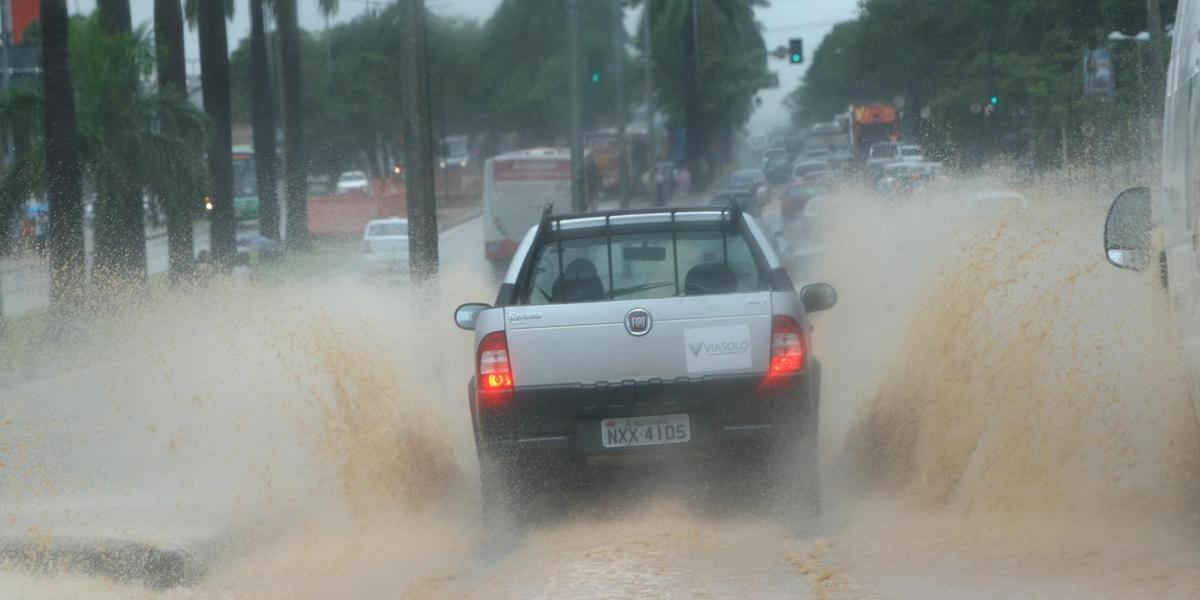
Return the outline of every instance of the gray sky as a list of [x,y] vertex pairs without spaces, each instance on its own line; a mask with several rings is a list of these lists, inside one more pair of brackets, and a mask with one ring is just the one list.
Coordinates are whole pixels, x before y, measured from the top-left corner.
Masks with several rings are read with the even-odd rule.
[[[772,0],[770,7],[757,9],[757,17],[764,27],[764,37],[769,49],[786,44],[790,37],[804,38],[806,55],[804,66],[793,66],[782,60],[770,59],[770,68],[780,74],[781,89],[762,91],[763,107],[751,118],[751,131],[762,131],[787,122],[787,113],[782,104],[784,97],[799,83],[813,51],[835,22],[852,18],[856,13],[858,0]],[[426,0],[427,5],[433,12],[462,16],[482,21],[494,11],[500,0]],[[235,0],[235,14],[228,30],[231,49],[249,33],[248,0]],[[384,3],[379,0],[340,0],[340,12],[329,20],[331,24],[349,21]],[[322,28],[326,22],[319,12],[316,0],[300,0],[300,21],[303,28],[313,30]],[[153,16],[153,0],[130,0],[134,24],[151,23]],[[185,51],[191,63],[198,55],[198,44],[194,32],[188,31]],[[68,0],[72,12],[91,12],[95,6],[95,0]],[[637,14],[631,12],[626,25],[631,28],[636,26]],[[196,69],[192,63],[188,69]]]

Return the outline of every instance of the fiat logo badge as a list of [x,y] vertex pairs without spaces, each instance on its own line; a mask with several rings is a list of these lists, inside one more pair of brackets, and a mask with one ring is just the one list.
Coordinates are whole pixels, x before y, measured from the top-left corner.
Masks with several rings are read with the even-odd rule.
[[627,313],[624,320],[626,329],[629,334],[639,337],[647,334],[651,330],[652,324],[652,318],[647,310],[640,308],[634,308]]

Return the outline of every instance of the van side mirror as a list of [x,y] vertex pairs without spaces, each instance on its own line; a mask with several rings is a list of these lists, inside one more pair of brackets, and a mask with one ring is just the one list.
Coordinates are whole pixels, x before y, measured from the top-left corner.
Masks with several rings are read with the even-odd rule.
[[458,327],[468,330],[474,330],[479,313],[483,310],[491,308],[489,305],[481,303],[466,303],[457,308],[454,315],[455,322]]
[[800,292],[801,299],[807,313],[812,313],[829,309],[833,307],[837,302],[837,293],[834,287],[824,283],[808,284],[802,288]]
[[1105,256],[1110,263],[1118,267],[1138,271],[1144,270],[1150,266],[1152,256],[1151,241],[1153,225],[1151,217],[1152,211],[1150,190],[1146,187],[1138,187],[1125,190],[1117,196],[1109,209],[1105,224],[1104,237]]

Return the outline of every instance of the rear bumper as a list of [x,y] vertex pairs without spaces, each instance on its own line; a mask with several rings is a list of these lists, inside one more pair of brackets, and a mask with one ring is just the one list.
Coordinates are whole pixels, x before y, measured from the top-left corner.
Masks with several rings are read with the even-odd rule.
[[[546,458],[601,459],[628,457],[652,458],[721,452],[815,434],[819,402],[816,383],[820,365],[814,362],[806,372],[781,381],[765,383],[761,376],[713,377],[673,381],[627,382],[623,384],[559,386],[517,390],[512,400],[503,406],[477,409],[472,394],[472,409],[478,449],[483,454],[519,458],[534,455]],[[687,413],[690,424],[690,441],[685,443],[614,448],[604,448],[601,432],[604,419]]]

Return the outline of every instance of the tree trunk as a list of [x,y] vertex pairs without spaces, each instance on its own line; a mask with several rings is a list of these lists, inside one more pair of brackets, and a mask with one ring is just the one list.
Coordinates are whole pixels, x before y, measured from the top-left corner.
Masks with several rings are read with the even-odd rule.
[[[121,163],[121,169],[112,180],[97,186],[100,195],[96,209],[93,275],[99,277],[99,282],[114,289],[144,286],[146,276],[145,221],[141,186],[133,175],[134,165]],[[97,4],[101,22],[108,34],[114,36],[132,36],[129,0],[99,0]],[[124,82],[121,102],[132,105],[138,93],[138,76],[135,65],[131,63],[111,67],[122,70],[119,78]],[[139,125],[129,121],[122,126],[133,127]]]
[[685,95],[686,158],[694,190],[703,189],[707,184],[708,174],[702,167],[706,141],[703,111],[703,94],[699,61],[700,50],[698,42],[698,21],[697,6],[694,1],[690,3],[681,33],[683,48],[683,72]]
[[[185,56],[182,12],[179,0],[155,0],[154,11],[154,22],[157,51],[156,58],[157,80],[160,91],[179,95],[182,99],[187,97]],[[191,272],[193,261],[193,237],[192,218],[196,199],[174,195],[163,199],[167,217],[168,255],[168,270],[171,279],[174,283]]]
[[264,23],[262,0],[250,0],[251,24],[251,96],[253,127],[253,136],[260,221],[259,230],[261,235],[278,241],[280,224],[276,172],[275,119],[270,77],[270,72]]
[[304,247],[308,245],[306,159],[303,145],[301,88],[302,84],[300,66],[299,30],[296,0],[277,0],[275,5],[281,49],[281,66],[283,86],[281,91],[284,116],[284,150],[286,159],[285,183],[287,210],[287,246],[294,248]]
[[224,0],[198,0],[198,15],[203,101],[205,111],[213,121],[214,131],[207,154],[212,190],[212,202],[210,240],[212,260],[220,265],[229,267],[236,251],[236,225],[232,199],[232,142],[229,61],[227,45]]
[[403,72],[406,83],[404,87],[404,121],[406,176],[408,195],[410,270],[415,282],[424,283],[436,276],[438,269],[438,234],[437,230],[435,176],[433,161],[433,146],[426,39],[424,0],[403,0],[404,22]]
[[73,88],[68,60],[68,18],[65,0],[41,0],[40,19],[42,26],[42,50],[41,61],[45,101],[44,126],[49,213],[50,291],[50,322],[53,327],[61,327],[80,305],[83,298],[84,264],[84,242],[82,224],[83,207],[81,185],[81,174]]

